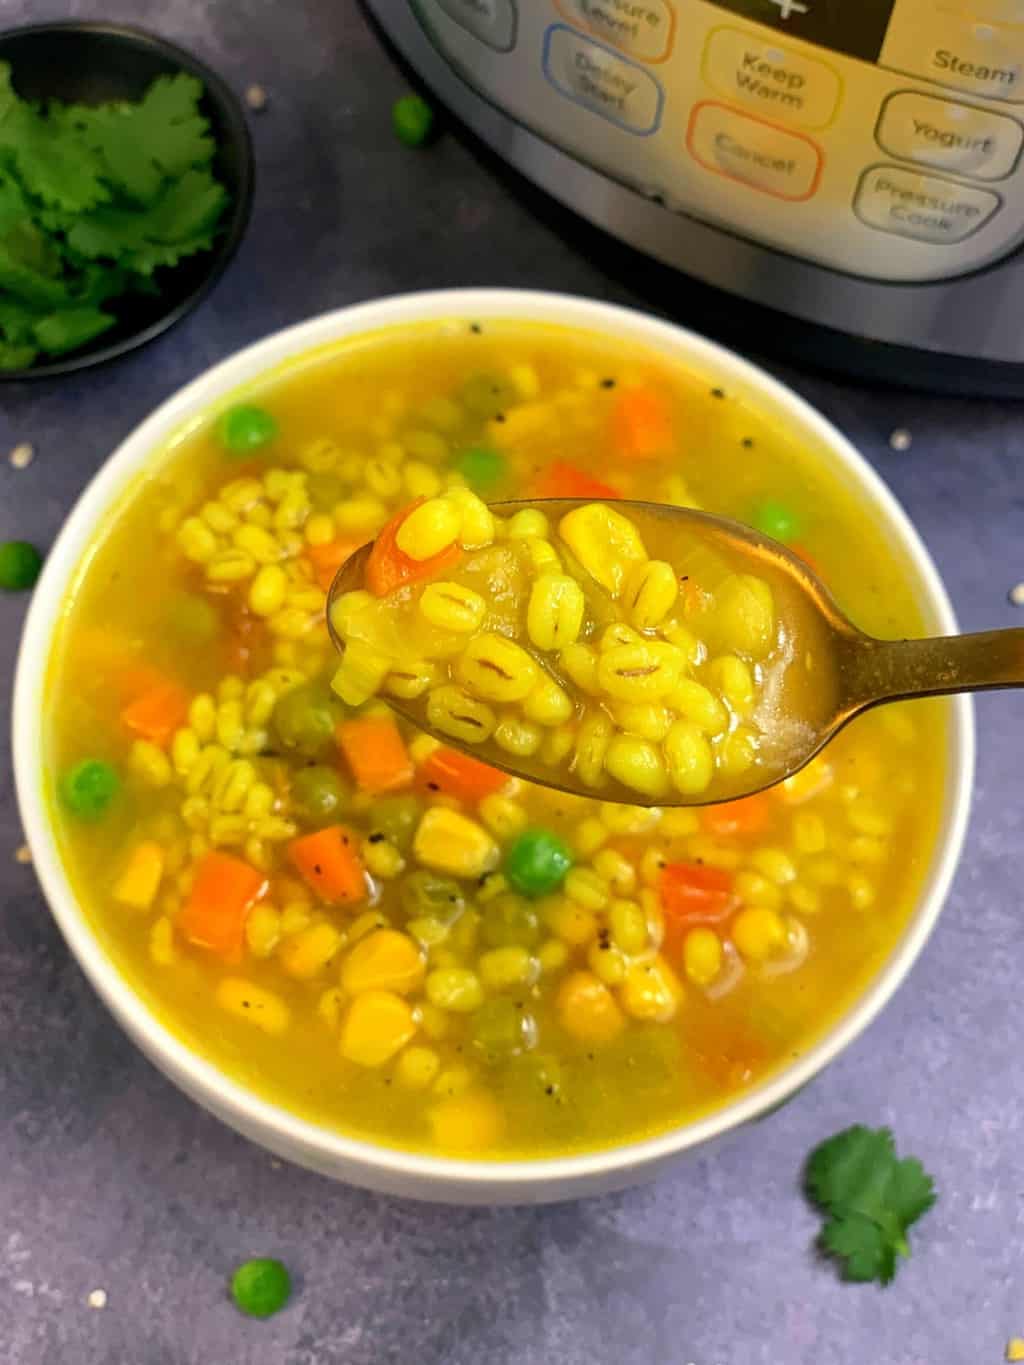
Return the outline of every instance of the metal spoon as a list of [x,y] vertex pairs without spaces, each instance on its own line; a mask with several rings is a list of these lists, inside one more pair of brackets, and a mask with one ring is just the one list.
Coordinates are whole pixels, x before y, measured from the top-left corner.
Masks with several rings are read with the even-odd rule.
[[[394,710],[441,741],[533,783],[583,796],[635,805],[702,805],[756,793],[800,771],[852,718],[881,703],[910,698],[1024,686],[1024,629],[1011,629],[944,638],[886,641],[862,633],[842,612],[808,565],[783,545],[742,524],[691,509],[624,500],[615,504],[638,528],[646,543],[665,536],[666,522],[682,547],[702,546],[725,561],[730,571],[750,572],[770,581],[781,626],[774,661],[766,669],[761,701],[751,721],[761,733],[761,746],[755,764],[729,782],[717,777],[708,791],[693,797],[672,793],[654,802],[613,781],[596,790],[582,784],[562,765],[548,768],[539,757],[512,756],[491,742],[472,746],[430,729],[422,702],[382,697]],[[346,647],[333,628],[331,607],[340,594],[362,587],[369,543],[343,563],[329,591],[327,618],[332,639],[341,651]],[[529,506],[545,511],[555,526],[565,514],[591,500],[549,500],[491,504],[494,513],[506,517]]]

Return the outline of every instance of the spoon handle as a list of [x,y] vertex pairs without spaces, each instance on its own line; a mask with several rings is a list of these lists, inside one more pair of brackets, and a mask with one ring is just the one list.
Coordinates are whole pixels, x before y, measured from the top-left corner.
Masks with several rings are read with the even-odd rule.
[[842,662],[843,690],[854,712],[889,700],[1024,686],[1024,629],[1016,628],[956,636],[904,641],[884,641],[859,636]]

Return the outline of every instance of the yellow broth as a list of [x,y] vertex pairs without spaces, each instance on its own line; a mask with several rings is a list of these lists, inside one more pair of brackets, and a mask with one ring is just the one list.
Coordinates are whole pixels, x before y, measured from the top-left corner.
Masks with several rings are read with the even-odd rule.
[[[432,745],[403,725],[398,741],[414,774],[385,796],[361,790],[332,733],[314,763],[352,841],[333,850],[361,869],[363,899],[324,899],[308,858],[304,877],[289,849],[323,819],[310,814],[309,756],[291,744],[309,721],[281,699],[330,676],[336,663],[322,618],[332,553],[372,537],[411,497],[435,495],[470,470],[487,500],[527,498],[578,471],[632,497],[707,508],[796,541],[859,627],[886,638],[918,633],[922,619],[902,563],[867,508],[822,458],[764,415],[668,359],[560,328],[491,322],[400,330],[317,353],[232,397],[271,414],[280,435],[244,456],[226,451],[218,411],[170,442],[96,535],[56,632],[46,706],[53,817],[70,881],[106,951],[161,1021],[198,1053],[259,1094],[327,1127],[386,1144],[439,1154],[493,1158],[555,1155],[640,1139],[716,1109],[806,1050],[866,986],[899,939],[933,849],[945,775],[946,710],[940,702],[885,708],[857,720],[808,770],[757,803],[665,812],[580,800],[522,785],[459,800],[431,780]],[[245,866],[256,895],[222,941],[193,905],[210,851]],[[672,435],[665,448],[626,458],[613,412],[623,388],[656,392]],[[523,829],[545,831],[547,854],[565,844],[574,866],[546,895],[518,893]],[[250,606],[260,565],[235,543],[242,525],[269,533],[293,604]],[[69,787],[69,774],[86,759],[111,765],[120,788],[103,810],[85,809],[96,790]],[[373,703],[330,717],[343,725],[376,714]],[[372,744],[357,755],[365,773],[384,761]],[[466,875],[438,870],[454,857]]]

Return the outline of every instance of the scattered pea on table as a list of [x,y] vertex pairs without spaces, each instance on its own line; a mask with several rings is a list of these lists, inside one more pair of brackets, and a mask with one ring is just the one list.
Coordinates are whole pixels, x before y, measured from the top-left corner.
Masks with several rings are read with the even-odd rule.
[[42,566],[42,557],[37,548],[25,541],[13,540],[0,545],[0,589],[8,591],[24,591],[33,587],[39,576]]
[[398,99],[393,106],[392,115],[393,128],[400,142],[409,147],[419,147],[429,141],[433,131],[435,120],[434,111],[419,95],[409,94]]

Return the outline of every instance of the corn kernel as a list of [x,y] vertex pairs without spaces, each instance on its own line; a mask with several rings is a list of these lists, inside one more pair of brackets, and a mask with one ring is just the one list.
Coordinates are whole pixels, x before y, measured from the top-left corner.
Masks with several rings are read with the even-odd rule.
[[271,1035],[283,1035],[290,1023],[290,1012],[284,1001],[276,994],[242,978],[226,976],[216,987],[215,998],[222,1009],[251,1024],[261,1031]]
[[422,561],[432,558],[457,541],[461,530],[462,518],[459,510],[453,502],[443,498],[434,498],[426,501],[414,509],[401,523],[396,534],[396,542],[398,549],[415,560]]
[[164,851],[162,846],[154,841],[145,840],[136,845],[113,889],[113,897],[121,904],[137,910],[146,910],[152,907],[164,873]]
[[586,1043],[598,1045],[611,1042],[621,1031],[624,1025],[622,1011],[607,986],[590,971],[575,971],[563,980],[556,997],[556,1009],[563,1028],[572,1036]]
[[348,953],[342,964],[340,981],[343,989],[350,994],[357,994],[367,990],[383,990],[406,994],[416,990],[423,981],[425,970],[423,955],[417,944],[407,935],[391,929],[379,928],[362,937]]
[[804,854],[816,854],[824,851],[827,845],[827,834],[824,820],[817,812],[800,810],[794,815],[792,824],[793,842],[797,852]]
[[696,834],[699,829],[699,817],[696,811],[685,808],[673,808],[664,811],[660,827],[660,831],[663,836],[670,839],[681,839]]
[[470,744],[482,743],[491,736],[497,724],[497,718],[490,707],[470,696],[462,687],[448,684],[432,689],[428,694],[426,711],[428,723],[434,729]]
[[264,564],[255,575],[249,587],[248,602],[251,610],[260,617],[268,618],[280,611],[284,603],[287,587],[287,577],[283,569],[278,564]]
[[547,538],[549,534],[549,527],[547,519],[543,512],[537,509],[527,508],[516,513],[509,519],[507,529],[507,537],[511,540],[533,538]]
[[587,910],[596,911],[603,909],[608,904],[610,897],[608,885],[604,878],[591,868],[577,866],[570,869],[565,878],[563,885],[564,893],[571,901]]
[[367,990],[353,1000],[342,1022],[340,1045],[341,1054],[348,1060],[363,1067],[378,1067],[384,1065],[415,1035],[416,1025],[412,1010],[406,1001],[396,994],[383,990]]
[[610,697],[620,701],[635,702],[659,701],[674,690],[680,680],[684,663],[682,654],[673,645],[657,642],[643,642],[636,644],[617,645],[599,655],[597,670],[597,682],[600,689]]
[[652,703],[617,702],[612,709],[615,720],[619,727],[629,735],[658,743],[664,740],[671,728],[675,718],[672,711],[666,706]]
[[470,550],[482,548],[492,543],[495,538],[495,519],[485,503],[475,493],[464,487],[450,487],[445,494],[445,500],[457,507],[461,520],[460,544]]
[[713,685],[735,713],[742,718],[748,718],[753,711],[756,699],[756,692],[753,676],[748,665],[734,655],[724,655],[713,660],[708,667],[708,673]]
[[857,910],[865,910],[871,907],[876,898],[875,886],[863,873],[853,872],[847,877],[846,886],[853,908]]
[[492,1147],[500,1138],[503,1126],[502,1114],[497,1102],[483,1091],[473,1091],[444,1100],[428,1112],[435,1144],[442,1151],[480,1151]]
[[496,744],[505,751],[519,757],[531,757],[539,751],[543,740],[543,733],[539,727],[514,715],[507,715],[500,718],[495,728],[493,737]]
[[354,497],[336,505],[333,511],[333,519],[339,535],[372,534],[385,524],[389,515],[387,505],[375,497]]
[[503,842],[508,842],[525,829],[527,822],[526,813],[522,805],[498,793],[492,793],[482,799],[478,806],[478,813],[483,823],[495,838]]
[[423,814],[413,840],[413,853],[419,862],[436,870],[467,878],[479,877],[494,869],[500,857],[499,847],[483,827],[460,813],[439,807],[432,807]]
[[579,584],[566,574],[548,572],[542,574],[533,584],[528,602],[526,620],[528,637],[541,650],[561,650],[575,642],[582,625],[585,608],[585,598]]
[[349,640],[346,645],[341,664],[332,678],[331,686],[344,703],[353,707],[361,706],[377,693],[391,669],[394,660],[359,641]]
[[589,858],[600,849],[607,841],[610,836],[610,832],[607,826],[600,820],[594,817],[587,817],[577,825],[573,837],[574,851],[582,858]]
[[780,908],[782,901],[782,893],[778,885],[759,873],[746,871],[737,874],[734,883],[734,890],[741,901],[747,905],[761,906],[776,910]]
[[562,518],[558,531],[587,572],[616,598],[621,591],[630,564],[646,560],[647,556],[642,540],[634,524],[621,514],[602,504],[591,504],[575,509]]
[[436,471],[424,462],[417,460],[409,460],[404,466],[402,473],[406,492],[412,498],[434,498],[442,492],[442,482]]
[[796,867],[791,858],[781,849],[766,847],[755,850],[750,856],[750,862],[757,871],[777,885],[785,885],[795,880],[797,875]]
[[605,759],[614,730],[611,720],[603,711],[596,710],[585,715],[576,736],[573,772],[580,782],[587,787],[598,788],[605,783]]
[[559,665],[570,680],[582,691],[590,695],[597,695],[600,689],[597,678],[598,656],[591,646],[577,642],[564,647],[559,656]]
[[149,952],[151,960],[158,966],[170,966],[178,959],[174,941],[174,929],[171,920],[164,915],[154,921],[149,938]]
[[526,719],[547,727],[559,726],[570,720],[573,715],[573,704],[567,693],[551,678],[545,673],[522,702],[523,713]]
[[130,769],[152,787],[159,788],[166,786],[170,783],[172,776],[171,762],[161,748],[151,742],[143,740],[135,740],[132,745],[129,756]]
[[604,765],[606,771],[619,782],[649,798],[656,800],[667,794],[669,786],[665,763],[658,748],[649,741],[634,736],[619,733],[612,737],[605,752]]

